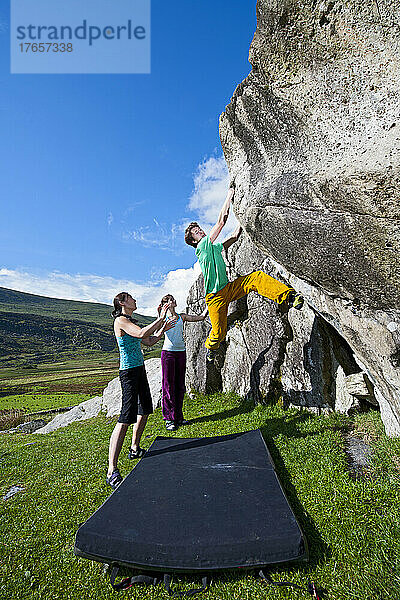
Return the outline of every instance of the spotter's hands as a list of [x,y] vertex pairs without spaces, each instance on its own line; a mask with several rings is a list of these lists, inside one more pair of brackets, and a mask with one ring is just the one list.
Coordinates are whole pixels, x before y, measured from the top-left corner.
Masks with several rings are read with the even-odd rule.
[[170,302],[163,304],[161,308],[160,315],[160,319],[164,320],[166,316],[168,309],[172,306],[172,302],[170,300]]
[[175,317],[165,322],[162,328],[162,332],[165,332],[174,327],[178,320],[178,317]]

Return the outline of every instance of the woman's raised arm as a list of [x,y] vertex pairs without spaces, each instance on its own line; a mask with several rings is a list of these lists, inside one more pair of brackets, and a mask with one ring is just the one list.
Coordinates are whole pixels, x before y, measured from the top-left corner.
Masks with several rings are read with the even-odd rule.
[[181,313],[182,320],[188,322],[193,322],[204,321],[207,315],[208,311],[207,307],[201,314],[202,315],[190,315],[185,313]]
[[152,323],[142,328],[132,322],[124,317],[123,316],[117,317],[116,321],[119,327],[125,332],[133,337],[137,338],[142,339],[146,338],[150,336],[158,329],[162,326],[166,313],[171,303],[166,303],[162,308],[159,317]]
[[143,339],[142,338],[142,343],[147,346],[152,346],[158,342],[163,336],[165,332],[174,327],[177,321],[177,317],[173,319],[172,319],[167,322],[165,322],[163,326],[159,332],[154,335],[152,335]]

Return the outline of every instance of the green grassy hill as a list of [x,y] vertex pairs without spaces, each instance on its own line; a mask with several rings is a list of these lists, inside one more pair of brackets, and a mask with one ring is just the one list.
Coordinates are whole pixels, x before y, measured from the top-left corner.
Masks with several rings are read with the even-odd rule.
[[[97,357],[103,353],[116,352],[116,344],[112,329],[111,306],[95,303],[56,299],[0,288],[0,366],[29,367],[60,358],[66,359],[88,353],[85,351],[97,351]],[[151,317],[136,315],[138,324],[143,326],[152,321]]]
[[[74,404],[81,398],[81,393],[91,393],[92,389],[98,394],[117,373],[118,367],[118,352],[112,326],[111,306],[103,304],[56,299],[0,288],[0,399],[10,397],[11,403],[7,401],[4,408],[28,407],[32,405],[31,398],[17,398],[19,394],[36,393],[70,393],[78,396],[69,398],[68,403]],[[42,406],[43,402],[50,407],[59,406],[59,399],[46,398],[35,401],[34,406]],[[144,357],[159,355],[161,342],[152,348],[143,347]],[[151,317],[134,314],[139,326],[144,326],[153,321]]]
[[[0,313],[28,314],[65,320],[82,321],[103,326],[109,329],[112,322],[110,314],[113,306],[104,304],[51,298],[32,294],[25,293],[0,287]],[[151,322],[153,318],[136,314],[137,321],[141,325]]]

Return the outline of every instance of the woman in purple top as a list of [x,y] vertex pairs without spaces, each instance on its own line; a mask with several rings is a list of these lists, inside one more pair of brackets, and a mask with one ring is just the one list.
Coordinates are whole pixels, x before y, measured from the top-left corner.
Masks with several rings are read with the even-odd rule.
[[185,389],[186,352],[183,334],[183,322],[191,322],[204,321],[207,314],[207,309],[200,315],[189,315],[185,313],[176,313],[177,302],[172,295],[168,294],[162,298],[161,302],[158,308],[159,315],[168,303],[169,306],[166,317],[167,322],[176,321],[174,327],[165,332],[165,339],[161,355],[162,377],[162,410],[166,428],[169,431],[176,431],[179,426],[187,423],[183,416],[183,401]]

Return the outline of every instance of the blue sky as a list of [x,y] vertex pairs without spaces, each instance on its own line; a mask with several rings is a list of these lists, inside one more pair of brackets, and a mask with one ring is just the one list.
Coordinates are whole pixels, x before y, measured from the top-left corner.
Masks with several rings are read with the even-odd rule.
[[139,312],[151,313],[156,298],[166,290],[182,296],[198,271],[193,250],[183,243],[182,228],[185,222],[198,218],[206,226],[212,221],[226,193],[227,176],[218,134],[218,119],[238,83],[249,73],[248,50],[256,26],[255,1],[231,0],[174,1],[152,0],[152,69],[150,75],[11,75],[9,61],[9,8],[0,4],[0,169],[1,193],[0,248],[0,286],[53,296],[107,302],[125,285],[138,297]]

